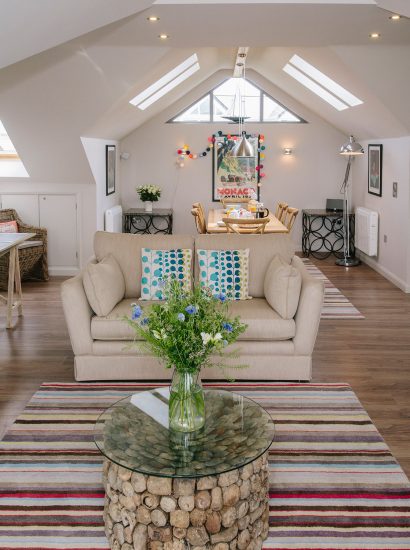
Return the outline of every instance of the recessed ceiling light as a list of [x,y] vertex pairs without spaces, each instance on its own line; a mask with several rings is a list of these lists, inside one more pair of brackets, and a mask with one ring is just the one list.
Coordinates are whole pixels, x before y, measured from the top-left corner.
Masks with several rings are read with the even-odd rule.
[[169,35],[165,34],[160,34],[158,37],[159,39],[164,40],[168,39],[169,37]]
[[395,21],[397,21],[401,19],[401,16],[397,14],[394,14],[390,16],[389,19]]
[[151,22],[156,22],[160,20],[160,18],[156,16],[151,16],[146,19]]
[[380,38],[381,34],[380,36],[380,33],[375,32],[373,33],[372,33],[368,36],[373,39],[377,39]]

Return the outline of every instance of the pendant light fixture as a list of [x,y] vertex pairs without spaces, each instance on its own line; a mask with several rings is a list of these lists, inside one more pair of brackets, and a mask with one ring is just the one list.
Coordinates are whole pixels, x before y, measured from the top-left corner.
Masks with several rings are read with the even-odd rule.
[[[245,104],[245,96],[246,74],[245,61],[247,53],[247,47],[244,52],[239,51],[235,67],[234,78],[238,78],[238,83],[234,98],[232,109],[232,114],[222,117],[238,124],[238,134],[239,138],[232,150],[232,156],[239,158],[247,158],[255,156],[254,148],[246,136],[246,131],[244,126],[244,122],[246,118]],[[235,117],[235,109],[237,103],[238,105],[238,115]]]

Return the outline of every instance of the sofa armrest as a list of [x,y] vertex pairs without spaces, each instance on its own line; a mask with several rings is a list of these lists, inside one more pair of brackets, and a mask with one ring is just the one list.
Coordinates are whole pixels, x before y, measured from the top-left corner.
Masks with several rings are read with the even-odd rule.
[[84,355],[92,353],[91,320],[93,313],[86,296],[83,285],[82,276],[81,274],[63,282],[61,286],[61,294],[64,312],[73,351],[75,355]]
[[302,276],[302,285],[299,303],[295,318],[296,328],[296,334],[293,340],[295,348],[295,353],[299,355],[311,355],[313,351],[318,331],[320,321],[324,295],[324,285],[323,281],[316,279],[309,274],[300,258],[295,256],[292,261],[292,265],[300,271]]

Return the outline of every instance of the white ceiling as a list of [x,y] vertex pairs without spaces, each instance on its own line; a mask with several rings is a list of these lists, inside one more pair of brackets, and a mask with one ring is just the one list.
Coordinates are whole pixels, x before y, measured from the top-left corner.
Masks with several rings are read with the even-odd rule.
[[0,68],[4,67],[58,45],[103,26],[138,12],[152,5],[152,0],[83,0],[74,2],[72,0],[20,0],[0,0]]

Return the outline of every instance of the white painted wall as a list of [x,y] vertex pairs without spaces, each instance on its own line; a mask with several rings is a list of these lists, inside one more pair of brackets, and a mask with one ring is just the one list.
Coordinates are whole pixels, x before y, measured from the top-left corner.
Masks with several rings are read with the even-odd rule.
[[[93,255],[93,237],[95,232],[96,224],[95,193],[96,189],[94,184],[65,184],[45,183],[15,182],[0,181],[0,196],[2,193],[25,194],[75,194],[77,198],[77,248],[79,255],[79,267],[82,268]],[[50,273],[54,272],[51,268]],[[65,274],[60,272],[57,274]]]
[[[363,260],[403,290],[410,293],[410,137],[403,138],[379,139],[370,141],[360,141],[365,150],[365,156],[356,158],[353,168],[353,207],[364,206],[379,213],[379,240],[378,257],[370,258],[362,254]],[[369,143],[383,144],[382,198],[372,195],[367,192],[368,155],[367,150]],[[398,198],[392,198],[392,185],[394,181],[398,183]],[[383,235],[387,235],[387,243],[383,242]]]
[[[183,169],[176,167],[176,149],[187,143],[193,152],[202,151],[207,144],[207,137],[219,130],[234,132],[237,127],[226,124],[166,124],[165,122],[217,84],[225,74],[219,73],[200,86],[192,93],[143,125],[120,142],[120,149],[131,154],[130,158],[121,164],[121,200],[124,209],[142,206],[135,191],[138,185],[151,183],[159,185],[164,191],[157,206],[174,208],[174,233],[192,233],[196,231],[190,210],[193,202],[201,201],[207,209],[216,207],[218,203],[212,203],[212,156],[186,162]],[[259,76],[257,83],[269,93],[309,122],[309,124],[249,124],[247,128],[250,132],[259,132],[265,134],[266,156],[263,168],[267,175],[262,186],[261,199],[268,208],[274,210],[278,201],[283,200],[298,208],[324,208],[326,199],[338,197],[340,184],[344,174],[345,161],[338,153],[341,144],[347,140],[346,136],[296,102]],[[293,230],[293,238],[298,248],[301,249],[301,213]],[[283,147],[292,147],[294,154],[288,158],[282,154]],[[256,82],[256,75],[251,79]]]
[[[104,230],[104,214],[106,210],[119,203],[120,197],[119,154],[118,142],[114,140],[106,140],[94,138],[87,138],[83,137],[82,140],[87,157],[96,185],[96,230]],[[106,196],[106,145],[116,145],[116,184],[115,193]]]

